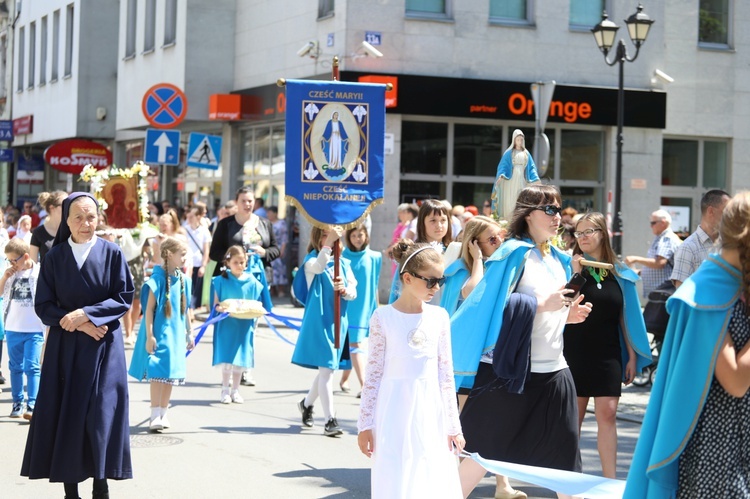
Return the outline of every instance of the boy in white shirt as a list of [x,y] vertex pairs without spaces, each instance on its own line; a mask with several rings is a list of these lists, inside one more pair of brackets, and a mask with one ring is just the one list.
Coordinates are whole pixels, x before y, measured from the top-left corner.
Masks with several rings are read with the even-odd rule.
[[[40,359],[44,339],[42,322],[35,313],[34,301],[40,266],[29,257],[29,245],[23,239],[13,238],[5,247],[6,258],[9,266],[0,279],[0,287],[3,291],[3,305],[2,309],[5,326],[13,404],[10,418],[18,418],[31,419],[38,391],[41,367]],[[24,374],[26,374],[26,383],[28,399],[24,404]]]

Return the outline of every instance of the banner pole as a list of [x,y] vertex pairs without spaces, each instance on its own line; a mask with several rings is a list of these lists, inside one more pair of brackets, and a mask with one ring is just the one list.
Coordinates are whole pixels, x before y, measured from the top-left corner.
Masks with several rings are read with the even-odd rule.
[[[340,333],[341,311],[341,293],[337,291],[334,295],[334,331],[335,347],[336,349],[340,348]],[[338,279],[339,275],[340,261],[340,244],[338,240],[334,245],[333,251],[334,261],[334,282]],[[338,56],[334,56],[332,63],[332,81],[339,81],[339,61]]]

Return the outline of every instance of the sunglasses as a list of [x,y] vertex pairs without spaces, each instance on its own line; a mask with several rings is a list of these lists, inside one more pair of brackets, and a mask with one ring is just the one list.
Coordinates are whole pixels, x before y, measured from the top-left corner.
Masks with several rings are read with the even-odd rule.
[[436,286],[441,286],[446,282],[446,277],[444,276],[437,278],[427,278],[418,274],[413,272],[408,272],[413,276],[422,280],[426,282],[427,289],[432,289]]
[[560,207],[553,205],[547,205],[543,206],[540,206],[533,209],[543,211],[546,215],[551,216],[560,215],[560,214],[562,210]]
[[[501,243],[501,240],[499,236],[493,235],[488,238],[487,241],[483,241],[490,244],[491,245],[497,245]],[[478,240],[480,242],[484,242],[479,240]]]
[[491,206],[491,204],[484,204],[483,206],[486,208],[490,208]]
[[585,237],[587,238],[591,236],[596,232],[602,230],[600,229],[586,229],[588,230],[574,232],[573,234],[576,239],[579,239]]
[[651,221],[649,222],[651,226],[655,226],[654,225],[660,222],[658,221]]

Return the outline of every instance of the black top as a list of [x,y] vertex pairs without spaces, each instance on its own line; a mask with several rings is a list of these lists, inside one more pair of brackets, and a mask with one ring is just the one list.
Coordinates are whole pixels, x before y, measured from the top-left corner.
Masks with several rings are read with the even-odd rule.
[[33,229],[30,244],[31,245],[39,248],[39,262],[42,262],[48,251],[51,249],[55,236],[49,233],[46,229],[44,223]]
[[622,363],[619,327],[623,309],[623,298],[621,289],[611,271],[601,282],[601,289],[598,289],[596,280],[589,272],[587,267],[581,274],[587,279],[581,291],[585,297],[583,302],[590,302],[594,305],[591,313],[582,324],[567,324],[564,334],[564,355],[568,363],[576,385],[578,396],[621,396]]
[[[242,230],[243,226],[236,221],[235,215],[220,220],[217,224],[210,247],[209,255],[210,259],[218,262],[222,262],[229,247],[233,245],[237,245],[244,246],[242,238]],[[279,257],[280,252],[274,234],[271,222],[267,218],[259,217],[259,222],[256,229],[261,239],[260,246],[265,249],[266,254],[262,259],[263,264],[266,268],[270,267],[272,261]],[[221,269],[221,265],[217,265],[213,275],[218,275]]]

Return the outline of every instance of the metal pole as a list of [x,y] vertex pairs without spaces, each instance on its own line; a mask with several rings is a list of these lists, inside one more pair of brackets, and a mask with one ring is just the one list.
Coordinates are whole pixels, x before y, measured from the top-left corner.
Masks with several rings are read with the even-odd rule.
[[623,40],[619,40],[616,54],[619,65],[619,75],[617,119],[616,160],[616,175],[615,198],[614,209],[615,215],[613,231],[613,250],[619,256],[621,256],[622,250],[622,218],[621,209],[622,187],[622,178],[623,162],[622,158],[623,138],[624,108],[624,65],[626,57],[626,48]]

